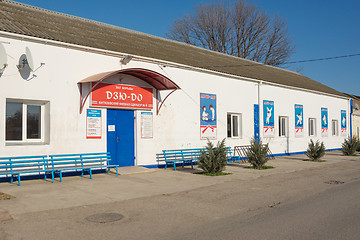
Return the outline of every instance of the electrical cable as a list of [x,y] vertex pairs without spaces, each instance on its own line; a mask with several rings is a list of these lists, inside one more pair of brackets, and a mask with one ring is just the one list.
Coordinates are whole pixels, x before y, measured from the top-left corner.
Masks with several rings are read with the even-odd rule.
[[[350,54],[346,55],[329,57],[312,59],[302,60],[286,62],[285,61],[284,65],[289,64],[304,63],[309,62],[322,61],[336,59],[342,58],[346,58],[360,56],[360,53],[356,53],[354,54]],[[263,64],[259,63],[260,64],[255,64],[258,62],[256,62],[252,64],[245,64],[227,65],[220,65],[204,66],[201,67],[239,67],[250,66],[254,67],[259,66],[263,66]]]
[[321,61],[334,59],[343,58],[353,57],[356,56],[360,56],[360,53],[355,53],[357,54],[353,54],[338,56],[330,57],[314,59],[305,60],[293,61],[288,62],[285,64],[289,64],[300,63],[306,62]]

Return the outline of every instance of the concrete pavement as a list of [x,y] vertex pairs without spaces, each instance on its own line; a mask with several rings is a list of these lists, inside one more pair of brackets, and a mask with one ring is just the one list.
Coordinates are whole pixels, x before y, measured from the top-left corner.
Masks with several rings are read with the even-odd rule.
[[[303,199],[323,191],[331,190],[335,185],[324,183],[333,180],[347,183],[357,181],[360,177],[360,156],[346,157],[337,152],[326,153],[324,159],[328,161],[322,163],[301,161],[306,157],[302,155],[283,157],[279,157],[268,164],[274,166],[274,169],[258,171],[244,168],[245,164],[232,164],[226,168],[232,175],[213,177],[191,174],[199,170],[192,170],[188,167],[175,172],[171,169],[165,170],[161,169],[153,172],[118,176],[102,174],[94,175],[93,180],[77,176],[64,178],[63,183],[53,183],[40,180],[23,181],[23,186],[20,187],[6,183],[0,183],[0,191],[13,195],[15,199],[0,201],[0,207],[10,212],[14,220],[5,222],[0,225],[0,239],[32,239],[56,239],[53,234],[61,234],[62,238],[77,239],[171,239],[184,233],[201,228],[216,221],[226,221],[229,217],[237,215],[244,217],[243,221],[262,212],[295,199]],[[124,219],[117,222],[102,224],[91,223],[85,220],[92,214],[117,213],[124,215]]]
[[78,176],[64,177],[60,184],[58,177],[53,184],[49,178],[45,183],[43,179],[22,181],[22,186],[20,187],[16,184],[0,183],[0,191],[16,197],[8,201],[1,201],[1,208],[6,210],[12,215],[54,209],[64,208],[126,200],[143,197],[187,191],[203,187],[234,180],[245,181],[271,175],[283,174],[308,169],[322,167],[347,160],[349,161],[353,158],[358,159],[358,157],[345,157],[341,156],[340,152],[328,152],[324,158],[325,162],[312,162],[302,161],[307,158],[303,155],[279,157],[274,160],[269,161],[268,164],[274,166],[274,169],[255,171],[244,168],[247,164],[230,163],[227,167],[226,172],[232,173],[232,175],[213,177],[205,176],[191,173],[200,172],[196,167],[193,171],[190,167],[180,168],[175,172],[171,167],[166,170],[162,169],[150,169],[146,170],[142,169],[137,170],[133,167],[120,169],[119,171],[120,177],[113,174],[94,174],[92,181],[87,174],[82,178]]

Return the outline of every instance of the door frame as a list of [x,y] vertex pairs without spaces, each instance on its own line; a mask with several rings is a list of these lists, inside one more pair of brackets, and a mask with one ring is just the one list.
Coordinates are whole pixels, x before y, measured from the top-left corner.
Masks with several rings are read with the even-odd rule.
[[109,124],[108,119],[108,112],[109,110],[114,111],[129,111],[133,112],[133,125],[134,127],[133,132],[133,136],[134,140],[133,145],[134,158],[133,165],[130,166],[136,166],[138,165],[137,160],[137,110],[132,109],[128,109],[110,108],[106,108],[106,147],[108,152],[109,152],[109,148],[108,143],[109,139],[108,138],[108,128]]

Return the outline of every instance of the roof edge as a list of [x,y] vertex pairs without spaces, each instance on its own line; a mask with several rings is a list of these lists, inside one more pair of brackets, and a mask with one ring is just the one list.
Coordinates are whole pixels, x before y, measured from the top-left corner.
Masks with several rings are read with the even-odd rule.
[[[197,46],[174,40],[163,37],[158,36],[122,27],[107,23],[102,22],[73,15],[59,12],[52,10],[47,9],[11,0],[0,0],[0,2],[4,2],[12,4],[26,7],[56,15],[79,20],[86,22],[93,23],[102,26],[110,27],[115,29],[119,29],[141,35],[159,39],[163,41],[166,41],[186,46],[187,47],[191,47],[199,50],[211,52],[213,54],[217,54],[222,55],[227,57],[231,57],[237,60],[241,59],[242,60],[248,62],[252,64],[260,65],[278,70],[288,72],[306,77],[306,76],[291,70],[286,69],[270,65],[265,64],[244,58],[215,51]],[[206,69],[206,66],[201,67]]]

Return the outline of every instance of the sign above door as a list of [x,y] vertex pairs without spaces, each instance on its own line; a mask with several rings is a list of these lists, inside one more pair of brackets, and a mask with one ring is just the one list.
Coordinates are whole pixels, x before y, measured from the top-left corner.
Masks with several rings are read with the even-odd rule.
[[153,107],[153,89],[129,85],[99,83],[94,87],[95,83],[92,83],[93,90],[91,94],[91,98],[90,105],[93,107],[119,108],[124,109],[146,109],[151,110]]

